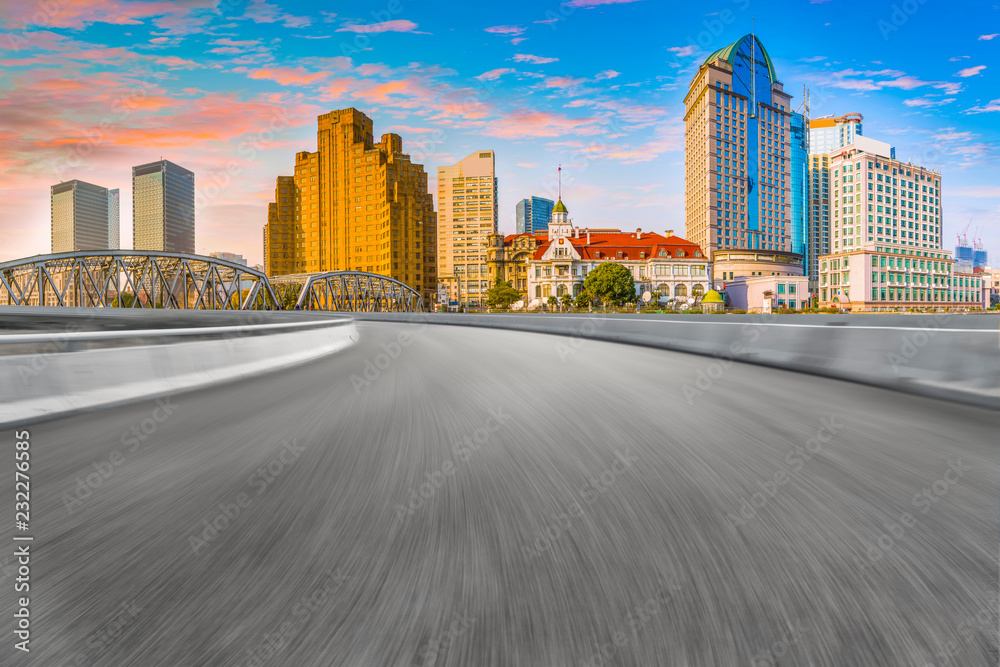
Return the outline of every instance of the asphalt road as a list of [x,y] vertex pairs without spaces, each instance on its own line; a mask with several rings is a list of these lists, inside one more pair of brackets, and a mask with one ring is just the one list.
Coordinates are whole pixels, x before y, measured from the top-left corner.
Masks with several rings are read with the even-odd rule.
[[[362,342],[337,356],[256,380],[31,426],[32,460],[31,653],[19,653],[5,628],[0,665],[347,666],[811,665],[997,665],[999,413],[828,379],[644,348],[506,331],[359,322]],[[0,552],[2,608],[13,609],[11,545]],[[394,359],[378,356],[402,335],[409,335]],[[4,526],[13,526],[12,502],[0,506]]]

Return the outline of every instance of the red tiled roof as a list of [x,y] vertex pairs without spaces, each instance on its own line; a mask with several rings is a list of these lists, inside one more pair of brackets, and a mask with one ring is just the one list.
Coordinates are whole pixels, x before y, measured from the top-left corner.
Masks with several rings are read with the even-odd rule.
[[[587,230],[580,228],[580,238],[572,237],[568,238],[582,259],[591,260],[616,259],[642,260],[657,256],[662,248],[666,250],[670,258],[677,257],[677,250],[683,250],[686,258],[694,258],[694,251],[700,251],[700,247],[696,244],[675,235],[668,237],[653,233],[642,233],[640,238],[636,238],[636,233],[629,233],[618,230],[608,231],[600,231],[590,230],[591,242],[587,245]],[[551,244],[546,235],[545,242],[541,242],[533,259],[540,260]],[[640,257],[640,253],[645,253],[645,257]],[[622,257],[617,256],[621,251]]]

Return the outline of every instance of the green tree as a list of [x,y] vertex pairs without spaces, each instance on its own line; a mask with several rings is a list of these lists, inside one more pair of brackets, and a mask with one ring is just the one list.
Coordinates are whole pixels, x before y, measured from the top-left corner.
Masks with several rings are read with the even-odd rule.
[[504,281],[499,277],[497,277],[495,283],[487,292],[487,305],[491,308],[508,308],[514,303],[520,300],[520,294],[512,285],[509,281]]
[[553,296],[549,296],[547,299],[547,303],[551,310],[558,307],[558,301],[557,297]]
[[636,298],[635,283],[631,271],[623,265],[615,262],[607,261],[600,264],[593,270],[589,272],[584,282],[584,289],[597,299],[606,304],[619,306],[625,303],[635,302]]
[[572,306],[573,301],[573,297],[568,293],[564,293],[560,299],[562,307],[567,310]]
[[577,308],[585,308],[591,305],[592,301],[591,295],[585,290],[581,290],[575,299],[574,303]]

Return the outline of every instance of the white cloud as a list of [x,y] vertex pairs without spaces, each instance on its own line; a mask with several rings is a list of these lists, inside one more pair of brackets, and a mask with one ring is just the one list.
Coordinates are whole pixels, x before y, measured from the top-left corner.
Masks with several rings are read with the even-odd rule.
[[676,54],[680,57],[688,57],[692,55],[697,51],[697,47],[694,45],[687,45],[689,46],[677,47],[669,47],[668,50]]
[[599,80],[612,79],[617,77],[621,74],[614,70],[609,69],[603,71],[599,73],[595,76],[595,80]]
[[980,73],[987,66],[981,65],[963,69],[956,73],[956,76],[966,78],[974,76]]
[[542,57],[529,54],[515,54],[512,59],[516,62],[523,62],[535,64],[544,64],[556,62],[560,59],[556,58]]
[[997,37],[1000,33],[995,33],[991,34],[985,34],[978,37],[978,40],[988,41],[992,40]]
[[975,114],[987,112],[996,112],[1000,111],[1000,98],[991,101],[985,105],[971,108],[965,111],[966,114]]

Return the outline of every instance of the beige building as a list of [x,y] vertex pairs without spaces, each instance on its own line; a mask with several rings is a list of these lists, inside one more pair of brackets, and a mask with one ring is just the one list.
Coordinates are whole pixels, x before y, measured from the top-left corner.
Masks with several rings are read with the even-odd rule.
[[354,108],[329,112],[318,117],[317,151],[296,153],[294,175],[277,177],[274,202],[269,205],[264,235],[265,272],[270,276],[349,270],[371,272],[397,279],[421,293],[426,303],[431,303],[437,288],[436,253],[436,217],[423,166],[410,161],[399,134],[383,134],[379,143],[374,142],[372,120]]
[[686,237],[703,249],[712,261],[717,250],[742,249],[791,252],[791,160],[792,148],[790,95],[784,92],[767,52],[755,36],[747,35],[736,42],[709,55],[694,76],[685,99],[685,163]]
[[51,206],[51,251],[55,253],[111,249],[117,247],[118,227],[118,190],[112,190],[78,180],[73,180],[50,186]]
[[637,229],[633,232],[624,232],[619,229],[591,229],[574,227],[564,204],[560,199],[555,206],[547,231],[535,234],[538,244],[526,267],[528,303],[539,305],[554,297],[561,299],[565,294],[575,298],[581,292],[588,273],[604,262],[615,262],[627,267],[634,277],[637,296],[647,291],[666,301],[674,301],[685,304],[697,302],[711,287],[711,266],[697,245],[674,235],[671,229],[662,235]]
[[446,287],[449,301],[459,302],[461,306],[479,307],[484,304],[489,285],[488,252],[488,237],[498,231],[497,181],[495,171],[495,154],[491,149],[474,152],[454,165],[438,168],[438,198],[439,208],[437,268],[440,283]]
[[187,253],[195,253],[195,177],[194,173],[167,160],[162,160],[133,167],[133,249]]

